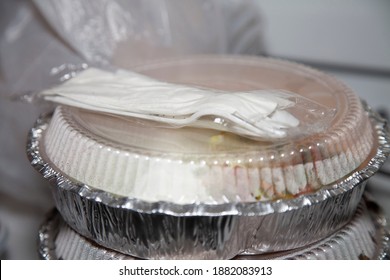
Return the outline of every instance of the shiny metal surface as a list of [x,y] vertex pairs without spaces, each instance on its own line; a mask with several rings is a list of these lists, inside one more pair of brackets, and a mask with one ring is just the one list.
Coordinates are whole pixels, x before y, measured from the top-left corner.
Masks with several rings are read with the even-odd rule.
[[256,254],[294,249],[319,241],[340,229],[350,221],[363,194],[366,182],[381,166],[389,154],[389,134],[384,121],[373,112],[367,109],[377,131],[378,147],[377,152],[367,164],[337,183],[324,187],[316,193],[300,196],[293,199],[251,203],[201,204],[181,205],[164,202],[150,203],[130,198],[117,196],[91,188],[64,176],[44,159],[39,140],[47,127],[50,117],[45,117],[38,120],[35,127],[30,131],[27,152],[32,165],[47,179],[52,183],[52,189],[57,208],[67,223],[80,234],[105,247],[140,258],[157,259],[230,259],[239,254]]
[[[389,259],[390,255],[390,232],[385,230],[386,221],[381,210],[376,203],[365,199],[360,203],[352,220],[344,227],[330,236],[320,241],[305,247],[293,250],[255,255],[246,255],[234,257],[237,261],[246,259],[253,260],[277,259],[302,260],[314,259],[337,260],[380,259]],[[127,255],[105,248],[86,238],[80,235],[70,228],[64,221],[56,209],[49,213],[45,222],[41,227],[40,232],[39,254],[42,259],[51,260],[55,259],[72,260],[136,260],[137,258]]]

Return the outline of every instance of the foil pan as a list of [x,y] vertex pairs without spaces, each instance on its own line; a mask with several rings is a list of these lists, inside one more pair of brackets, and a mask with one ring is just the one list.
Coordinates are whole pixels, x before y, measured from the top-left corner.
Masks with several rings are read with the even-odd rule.
[[252,260],[271,260],[275,259],[294,260],[386,260],[390,259],[390,232],[387,227],[388,223],[382,210],[366,193],[365,197],[359,205],[353,219],[349,223],[333,234],[328,237],[313,244],[297,249],[286,251],[262,254],[263,255],[239,256],[239,259]]
[[[272,260],[277,259],[300,260],[316,259],[317,260],[360,260],[370,259],[383,260],[390,259],[390,232],[385,230],[386,221],[381,211],[376,203],[363,200],[358,207],[357,211],[350,223],[332,235],[320,241],[303,248],[287,251],[248,256],[238,256],[233,259],[238,260],[243,260],[247,259],[254,260]],[[45,222],[40,228],[39,237],[39,255],[41,259],[50,260],[135,260],[138,258],[127,255],[105,248],[86,238],[78,234],[67,225],[59,214],[57,210],[54,210],[49,213]]]
[[378,144],[377,150],[367,164],[359,168],[350,175],[335,183],[325,187],[314,193],[300,196],[295,199],[245,203],[241,202],[218,204],[194,204],[184,205],[167,202],[148,202],[126,197],[121,197],[93,188],[66,176],[46,159],[44,151],[40,145],[41,138],[50,121],[50,115],[40,117],[28,135],[27,153],[31,163],[44,177],[50,181],[56,206],[68,225],[80,234],[107,248],[140,258],[151,259],[231,259],[240,254],[255,254],[295,249],[318,241],[334,233],[350,221],[362,196],[367,179],[376,173],[388,156],[390,151],[389,140],[390,136],[384,120],[371,110],[366,108],[375,128]]

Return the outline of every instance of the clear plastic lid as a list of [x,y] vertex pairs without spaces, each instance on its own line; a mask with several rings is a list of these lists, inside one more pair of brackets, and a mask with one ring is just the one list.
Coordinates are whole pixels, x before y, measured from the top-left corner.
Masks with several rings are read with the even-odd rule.
[[[204,56],[166,61],[140,67],[136,70],[141,73],[163,81],[229,91],[278,90],[292,92],[295,105],[287,109],[299,122],[299,126],[287,130],[287,136],[279,139],[258,140],[219,130],[190,127],[175,128],[167,127],[156,122],[89,111],[75,108],[59,107],[55,113],[45,141],[47,155],[54,164],[71,177],[95,187],[119,194],[149,200],[165,200],[183,203],[201,202],[248,201],[287,198],[312,191],[341,179],[354,170],[367,159],[374,146],[373,133],[369,119],[358,97],[349,89],[337,80],[316,70],[290,62],[263,58],[227,56]],[[64,128],[73,131],[68,133],[61,132]],[[100,153],[93,154],[94,146]]]

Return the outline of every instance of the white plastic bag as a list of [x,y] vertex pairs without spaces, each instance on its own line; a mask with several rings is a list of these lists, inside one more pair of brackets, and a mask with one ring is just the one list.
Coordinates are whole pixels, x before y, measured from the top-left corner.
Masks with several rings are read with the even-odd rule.
[[65,0],[50,1],[46,0],[1,0],[0,5],[0,187],[1,198],[8,202],[0,201],[0,221],[9,222],[9,246],[8,259],[30,259],[36,257],[36,241],[38,228],[42,221],[44,213],[53,206],[50,196],[50,190],[39,174],[32,169],[25,155],[25,141],[27,132],[42,110],[37,103],[29,104],[17,102],[10,102],[9,98],[30,98],[29,92],[37,92],[57,84],[89,66],[101,68],[129,68],[152,60],[182,55],[219,53],[250,54],[260,54],[262,50],[262,26],[257,5],[251,1],[231,0],[98,0],[91,1]]
[[3,31],[0,35],[0,87],[5,94],[15,93],[20,95],[32,91],[38,91],[59,82],[61,78],[68,77],[90,65],[96,67],[129,69],[137,65],[153,60],[191,54],[229,53],[240,54],[260,54],[262,50],[262,26],[258,6],[249,1],[233,0],[155,0],[99,0],[91,1],[63,0],[53,1],[45,0],[23,1],[8,0],[1,3],[2,7],[0,17],[4,19]]

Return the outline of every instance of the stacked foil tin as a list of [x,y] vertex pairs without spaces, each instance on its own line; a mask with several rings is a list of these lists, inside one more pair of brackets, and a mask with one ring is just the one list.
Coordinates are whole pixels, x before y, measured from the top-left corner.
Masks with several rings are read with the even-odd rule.
[[388,236],[385,230],[386,222],[379,212],[362,199],[366,182],[381,166],[389,154],[389,135],[385,122],[366,106],[364,106],[373,128],[375,145],[367,160],[353,171],[335,182],[321,187],[319,190],[286,199],[276,199],[265,201],[231,201],[224,203],[210,204],[199,202],[188,204],[180,204],[169,201],[148,201],[116,194],[90,186],[65,174],[52,163],[45,153],[45,148],[42,140],[50,124],[51,115],[42,116],[30,131],[27,148],[27,153],[33,167],[50,181],[57,209],[42,227],[40,234],[40,253],[43,259],[137,259],[259,259],[276,258],[299,259],[343,259],[386,258]]
[[[234,258],[236,260],[261,260],[270,259],[309,260],[313,259],[324,260],[340,259],[344,260],[365,259],[390,259],[390,234],[385,229],[385,220],[377,205],[372,201],[364,199],[359,205],[357,210],[353,218],[345,227],[324,239],[307,246],[293,250],[278,252],[253,255],[241,255]],[[103,247],[77,233],[66,224],[57,210],[54,210],[47,215],[47,219],[40,229],[39,236],[39,254],[42,259],[51,260],[135,260],[138,258],[109,249]]]

